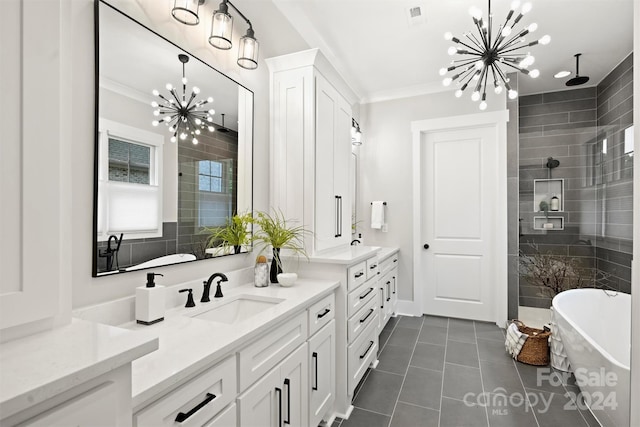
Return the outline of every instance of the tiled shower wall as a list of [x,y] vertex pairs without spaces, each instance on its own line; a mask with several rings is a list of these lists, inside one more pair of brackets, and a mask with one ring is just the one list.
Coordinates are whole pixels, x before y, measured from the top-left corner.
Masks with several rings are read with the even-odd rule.
[[237,181],[238,137],[237,132],[231,131],[227,133],[215,132],[211,135],[201,135],[200,141],[197,145],[187,144],[180,145],[178,151],[179,180],[178,207],[178,252],[194,254],[199,259],[205,258],[205,243],[208,236],[200,232],[203,228],[199,226],[199,201],[202,196],[198,188],[198,160],[209,160],[220,161],[227,165],[231,164],[233,169],[231,173],[223,175],[223,178],[230,178],[231,182],[223,179],[223,193],[207,193],[208,200],[218,202],[219,208],[220,225],[224,225],[224,219],[235,213],[237,202]]
[[[630,277],[632,196],[629,164],[631,156],[624,157],[620,152],[624,150],[624,129],[630,125],[632,115],[631,60],[630,56],[613,70],[597,87],[583,88],[521,97],[519,108],[519,176],[520,250],[525,253],[539,252],[574,257],[584,269],[598,268],[608,279],[599,284],[630,293]],[[552,215],[564,217],[564,230],[533,230],[533,216],[544,216],[533,203],[533,179],[551,178],[564,180],[564,211]],[[539,288],[528,283],[520,276],[519,293],[520,306],[550,307],[550,297],[541,293]],[[561,165],[551,170],[545,166],[550,156],[559,161]],[[608,139],[606,153],[602,153],[603,138]]]
[[[177,222],[165,222],[163,225],[162,237],[155,238],[133,239],[127,239],[126,233],[123,238],[117,256],[117,266],[114,259],[113,269],[117,268],[121,269],[129,267],[151,259],[167,255],[175,254],[177,246]],[[97,261],[97,271],[102,272],[106,271],[107,263],[107,258],[98,256]],[[98,253],[107,248],[107,242],[98,242]],[[115,247],[112,242],[112,249]]]
[[[605,279],[607,285],[615,289],[630,293],[631,289],[631,271],[633,220],[633,139],[629,130],[633,123],[633,54],[629,56],[609,74],[597,87],[598,113],[597,121],[599,137],[598,146],[601,158],[599,163],[602,170],[602,178],[598,187],[598,199],[596,230],[596,257],[597,268],[610,276]],[[604,138],[607,142],[606,154],[602,149]]]

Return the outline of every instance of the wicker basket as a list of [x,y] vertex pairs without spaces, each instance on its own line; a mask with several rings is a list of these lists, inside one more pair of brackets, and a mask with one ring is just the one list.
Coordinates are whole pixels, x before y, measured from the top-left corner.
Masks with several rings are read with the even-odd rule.
[[518,320],[512,322],[516,324],[520,332],[528,335],[528,336],[517,358],[518,361],[526,364],[538,366],[544,366],[549,364],[550,360],[548,339],[551,334],[549,330],[528,327]]

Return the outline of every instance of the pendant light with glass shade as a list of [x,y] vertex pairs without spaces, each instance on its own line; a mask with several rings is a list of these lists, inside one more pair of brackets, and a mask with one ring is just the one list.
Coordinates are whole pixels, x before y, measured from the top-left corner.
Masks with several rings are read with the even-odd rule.
[[[240,67],[251,70],[256,69],[258,64],[259,43],[255,37],[255,33],[252,27],[250,20],[232,3],[228,0],[222,0],[217,10],[213,11],[210,35],[208,41],[213,47],[223,50],[228,50],[232,48],[233,18],[229,12],[229,6],[242,17],[248,26],[246,34],[240,38],[237,63]],[[196,25],[200,22],[199,15],[199,6],[204,4],[205,0],[174,0],[174,6],[172,10],[172,16],[178,21],[187,25]]]
[[445,39],[456,43],[448,49],[449,55],[462,55],[461,59],[453,60],[449,67],[441,68],[440,75],[444,76],[449,72],[456,72],[452,76],[444,78],[443,85],[448,86],[455,82],[459,87],[455,93],[455,97],[461,97],[466,88],[471,85],[475,87],[470,98],[474,101],[480,101],[479,108],[484,111],[487,107],[486,94],[488,84],[493,83],[495,93],[499,94],[506,88],[510,100],[518,97],[518,92],[510,87],[507,72],[511,68],[536,79],[540,74],[538,69],[528,70],[527,68],[534,63],[535,59],[530,53],[521,50],[538,44],[547,45],[550,41],[550,36],[546,35],[537,40],[527,43],[524,37],[537,30],[537,24],[533,23],[520,29],[515,29],[521,20],[531,9],[531,3],[524,3],[519,12],[520,4],[519,0],[514,0],[504,22],[494,32],[493,25],[493,16],[491,12],[491,1],[488,0],[488,20],[483,20],[482,15],[482,10],[473,6],[470,11],[477,33],[468,32],[459,38],[455,37],[449,32],[445,34]]
[[204,4],[204,0],[174,0],[174,6],[172,10],[172,16],[178,21],[184,24],[193,26],[199,24],[199,6]]

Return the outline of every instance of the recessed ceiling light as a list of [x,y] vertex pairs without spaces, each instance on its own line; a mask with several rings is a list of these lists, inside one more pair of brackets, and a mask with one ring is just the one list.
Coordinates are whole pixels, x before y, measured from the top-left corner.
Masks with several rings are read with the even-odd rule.
[[568,76],[572,73],[569,71],[560,71],[554,75],[554,77],[560,79],[558,78],[563,78]]

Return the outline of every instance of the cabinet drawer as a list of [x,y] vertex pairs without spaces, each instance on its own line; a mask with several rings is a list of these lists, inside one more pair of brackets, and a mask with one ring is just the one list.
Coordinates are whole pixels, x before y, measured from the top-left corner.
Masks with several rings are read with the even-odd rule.
[[308,311],[309,336],[313,335],[325,325],[329,323],[335,316],[335,297],[333,293],[332,294],[324,298],[310,307]]
[[230,356],[224,361],[207,370],[186,384],[171,392],[148,407],[140,411],[134,415],[134,425],[138,427],[149,426],[175,426],[177,418],[185,418],[180,425],[187,426],[200,426],[217,414],[221,409],[234,400],[237,394],[236,361],[235,356]]
[[234,403],[215,417],[215,418],[205,425],[204,427],[233,427],[237,426],[237,413],[236,404]]
[[378,263],[378,259],[377,257],[373,257],[366,260],[366,274],[367,280],[368,280],[374,277],[379,273]]
[[307,311],[305,310],[294,317],[287,320],[283,324],[243,349],[238,352],[239,366],[239,377],[240,391],[244,390],[277,364],[297,347],[306,341],[307,337]]
[[355,342],[348,347],[348,352],[347,356],[348,362],[348,393],[352,395],[355,388],[364,375],[369,365],[376,357],[378,345],[378,340],[376,332],[378,319],[376,314],[372,322],[356,340]]
[[373,295],[373,291],[368,298],[364,306],[353,316],[348,321],[348,328],[347,332],[348,336],[348,342],[351,343],[360,335],[376,317],[378,310],[377,302]]
[[366,282],[361,286],[348,294],[348,317],[352,316],[359,310],[368,302],[370,298],[374,298],[376,293],[377,285],[377,281],[373,280]]
[[398,266],[398,253],[396,253],[388,257],[384,260],[380,262],[379,267],[381,274],[385,274],[386,273],[391,269]]
[[364,261],[348,268],[348,281],[347,285],[348,291],[355,289],[359,286],[366,281],[367,277],[366,268],[366,263]]

